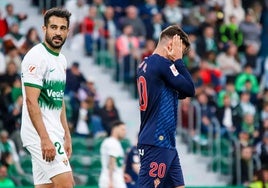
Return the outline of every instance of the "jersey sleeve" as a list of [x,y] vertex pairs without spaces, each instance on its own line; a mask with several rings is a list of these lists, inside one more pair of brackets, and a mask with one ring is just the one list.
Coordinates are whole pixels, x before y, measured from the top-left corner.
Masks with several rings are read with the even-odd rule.
[[111,140],[109,144],[110,147],[106,149],[108,149],[107,153],[108,151],[108,155],[116,158],[120,156],[120,148],[119,148],[117,143]]
[[179,94],[179,98],[192,97],[194,96],[195,92],[194,84],[192,80],[191,76],[187,69],[183,63],[183,62],[180,58],[178,61],[177,59],[174,63],[170,63],[166,62],[164,66],[159,69],[161,75],[167,84],[168,85],[172,88],[176,90]]
[[45,76],[46,70],[46,65],[44,57],[42,54],[34,49],[31,51],[27,54],[22,62],[22,79],[24,86],[28,86],[37,88],[41,89],[43,86],[44,74]]
[[64,60],[63,62],[64,70],[67,70],[68,66],[68,63],[66,57],[62,55]]

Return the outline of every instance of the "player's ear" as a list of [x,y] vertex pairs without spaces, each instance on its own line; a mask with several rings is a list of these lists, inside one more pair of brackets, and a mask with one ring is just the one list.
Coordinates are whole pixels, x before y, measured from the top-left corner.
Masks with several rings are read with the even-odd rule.
[[167,48],[170,52],[172,49],[172,40],[169,40],[167,44]]
[[44,24],[42,27],[42,31],[45,33],[47,28],[46,27]]

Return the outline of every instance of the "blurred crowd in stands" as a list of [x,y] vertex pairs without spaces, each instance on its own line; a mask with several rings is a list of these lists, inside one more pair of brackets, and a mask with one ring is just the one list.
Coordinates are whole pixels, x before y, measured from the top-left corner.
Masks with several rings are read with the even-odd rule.
[[[199,137],[206,139],[218,137],[231,141],[233,148],[233,172],[230,184],[248,185],[252,182],[257,183],[268,182],[267,172],[268,168],[268,47],[268,0],[167,0],[163,1],[157,0],[55,0],[49,1],[31,0],[32,5],[37,7],[40,14],[52,6],[62,6],[72,12],[68,48],[74,49],[83,46],[84,55],[93,57],[96,64],[103,65],[109,70],[115,81],[121,82],[137,96],[135,74],[137,66],[145,56],[151,55],[161,31],[169,25],[176,24],[180,25],[188,35],[191,42],[191,49],[188,54],[184,56],[184,63],[189,69],[194,81],[196,89],[196,98],[181,101],[179,110],[181,127],[195,139]],[[22,101],[20,74],[20,64],[23,57],[31,47],[43,40],[34,25],[26,31],[21,30],[20,26],[23,21],[28,18],[27,12],[14,12],[14,5],[5,0],[0,10],[0,129],[5,133],[12,144],[7,144],[1,140],[0,145],[0,153],[3,161],[4,152],[11,153],[17,172],[23,175],[23,171],[19,166],[19,156],[25,155],[19,137]],[[67,71],[67,82],[65,96],[67,107],[67,115],[73,134],[86,137],[91,136],[105,135],[110,132],[109,124],[112,120],[120,120],[120,115],[113,98],[107,98],[104,105],[100,105],[99,94],[93,78],[83,75],[79,69],[79,62],[71,62],[71,66]],[[237,162],[240,166],[240,173],[237,173]],[[217,120],[219,127],[214,123],[213,118]],[[234,147],[235,143],[239,143],[239,147]]]

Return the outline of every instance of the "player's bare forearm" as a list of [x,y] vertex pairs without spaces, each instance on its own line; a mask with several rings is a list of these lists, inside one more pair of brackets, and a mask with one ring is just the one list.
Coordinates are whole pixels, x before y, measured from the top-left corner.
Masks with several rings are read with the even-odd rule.
[[133,165],[132,163],[132,168],[135,173],[138,174],[140,169],[140,163],[134,163]]
[[110,184],[109,182],[110,187],[113,187],[113,175],[115,167],[116,159],[114,157],[110,156],[109,159],[108,167],[109,171],[109,176],[110,182],[109,180]]
[[40,89],[32,87],[26,86],[25,87],[26,98],[27,108],[28,112],[33,125],[37,132],[40,138],[41,143],[41,147],[43,159],[47,161],[48,162],[50,162],[54,160],[56,154],[54,145],[53,144],[49,137],[48,133],[43,122],[40,108],[38,102],[38,98],[40,94]]
[[67,121],[66,113],[66,109],[64,100],[63,99],[62,106],[61,117],[60,115],[61,122],[65,132],[65,139],[71,139],[69,127]]
[[27,109],[31,120],[41,140],[49,138],[49,136],[46,129],[42,119],[41,111],[38,102],[38,98],[40,94],[40,90],[39,89],[26,86],[25,87],[26,97]]
[[65,139],[64,147],[68,158],[70,158],[72,153],[72,145],[70,132],[67,121],[66,114],[66,109],[64,100],[63,99],[62,105],[62,109],[60,117],[61,121],[61,123],[65,132],[64,141]]

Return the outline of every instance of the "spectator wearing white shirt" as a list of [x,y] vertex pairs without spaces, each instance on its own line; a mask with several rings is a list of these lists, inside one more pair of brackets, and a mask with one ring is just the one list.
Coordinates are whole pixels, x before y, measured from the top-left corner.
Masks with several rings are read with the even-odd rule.
[[181,0],[166,0],[166,4],[163,10],[163,15],[164,13],[165,18],[169,24],[177,24],[181,25],[182,20],[183,18],[183,14],[182,10],[179,6],[181,2],[179,1]]
[[88,4],[86,4],[85,0],[70,0],[66,2],[65,7],[68,11],[70,11],[72,15],[70,19],[70,29],[69,36],[72,36],[80,32],[80,25],[85,17],[87,16],[89,8]]
[[232,15],[234,15],[237,19],[238,24],[244,20],[245,16],[245,11],[242,6],[241,1],[242,0],[225,0],[224,13],[224,21],[227,25],[229,22],[229,17]]

